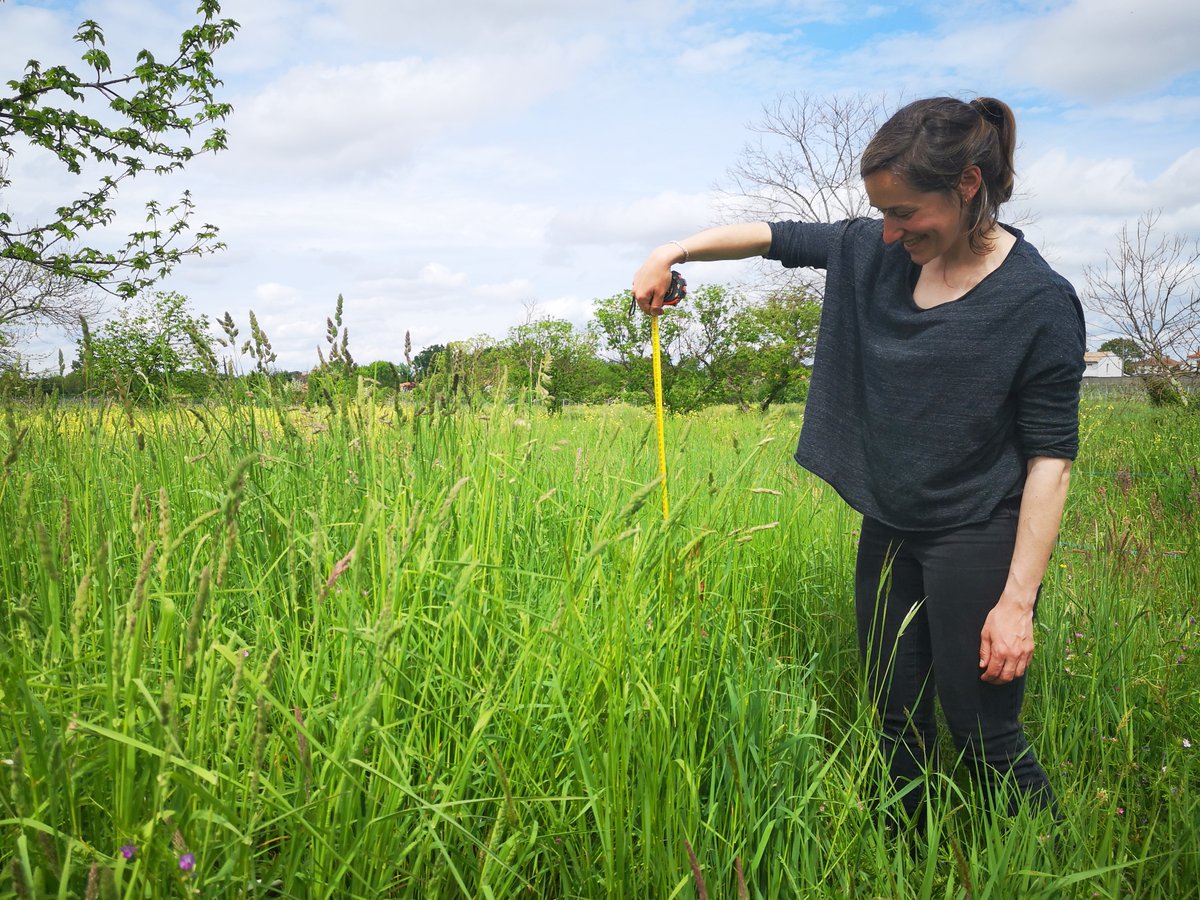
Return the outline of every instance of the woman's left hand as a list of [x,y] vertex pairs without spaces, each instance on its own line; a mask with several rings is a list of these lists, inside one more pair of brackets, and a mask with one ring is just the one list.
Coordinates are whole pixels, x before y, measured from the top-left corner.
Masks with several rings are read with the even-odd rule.
[[981,680],[991,684],[1006,684],[1024,675],[1033,655],[1035,643],[1033,636],[1033,609],[1002,597],[988,615],[981,633],[980,656]]

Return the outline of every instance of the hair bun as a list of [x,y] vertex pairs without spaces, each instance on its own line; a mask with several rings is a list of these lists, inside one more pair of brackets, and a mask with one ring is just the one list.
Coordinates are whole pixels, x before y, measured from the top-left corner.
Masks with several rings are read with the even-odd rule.
[[1007,118],[1005,111],[1005,106],[1002,102],[990,97],[981,97],[970,101],[970,106],[974,109],[987,121],[991,124],[998,127],[1003,126]]

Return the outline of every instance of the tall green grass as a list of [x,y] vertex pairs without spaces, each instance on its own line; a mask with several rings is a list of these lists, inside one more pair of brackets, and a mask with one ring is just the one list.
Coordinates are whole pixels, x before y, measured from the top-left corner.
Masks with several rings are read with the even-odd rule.
[[1193,896],[1200,882],[1200,564],[1199,417],[1165,417],[1137,404],[1089,405],[1066,523],[1038,614],[1038,653],[1027,699],[1027,727],[1062,799],[1062,824],[1039,814],[992,816],[970,782],[950,766],[932,774],[927,834],[891,832],[871,716],[859,682],[850,591],[857,517],[790,460],[799,411],[762,416],[717,410],[669,421],[671,521],[660,521],[651,416],[625,407],[572,408],[557,416],[500,406],[459,412],[376,403],[367,390],[317,413],[249,402],[148,412],[111,406],[18,408],[6,417],[0,490],[0,727],[3,896],[438,897],[1046,897]]

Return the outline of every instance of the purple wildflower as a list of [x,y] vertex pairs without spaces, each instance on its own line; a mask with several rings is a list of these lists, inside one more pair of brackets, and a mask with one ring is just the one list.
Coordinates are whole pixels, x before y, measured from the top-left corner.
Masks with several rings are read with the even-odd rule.
[[193,853],[189,852],[182,855],[179,860],[179,868],[184,871],[191,871],[195,865],[195,858]]
[[131,860],[135,858],[137,850],[136,846],[132,844],[125,844],[120,847],[120,852],[124,859]]

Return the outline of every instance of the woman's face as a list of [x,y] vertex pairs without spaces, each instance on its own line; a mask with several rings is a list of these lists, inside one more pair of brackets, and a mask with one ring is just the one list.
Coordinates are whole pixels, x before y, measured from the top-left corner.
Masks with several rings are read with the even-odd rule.
[[916,265],[924,265],[948,252],[956,254],[969,250],[966,217],[973,189],[964,182],[969,180],[964,172],[963,196],[940,192],[919,192],[910,187],[902,178],[887,170],[879,170],[865,177],[864,184],[871,205],[883,214],[883,240],[887,245],[900,241]]

